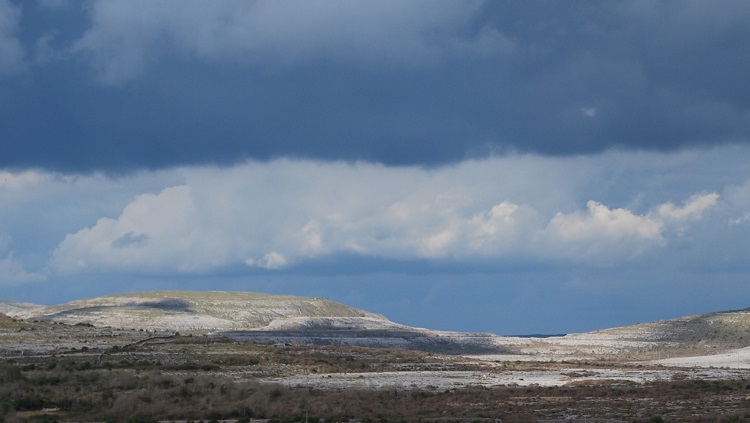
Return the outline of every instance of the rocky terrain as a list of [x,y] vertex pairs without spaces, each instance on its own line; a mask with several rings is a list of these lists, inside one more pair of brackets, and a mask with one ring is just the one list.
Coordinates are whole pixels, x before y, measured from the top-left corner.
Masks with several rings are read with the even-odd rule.
[[434,331],[398,325],[383,316],[322,299],[247,293],[173,291],[122,295],[77,301],[53,307],[0,301],[0,421],[24,420],[125,421],[137,416],[140,421],[206,419],[303,421],[312,414],[314,421],[501,421],[697,421],[750,421],[750,310],[720,312],[580,334],[543,338],[527,338]]
[[275,295],[245,292],[211,292],[166,291],[117,295],[80,300],[57,306],[44,306],[22,303],[0,302],[0,312],[18,319],[33,319],[70,324],[85,323],[101,327],[131,328],[148,330],[165,329],[178,331],[201,330],[224,331],[233,330],[280,329],[320,325],[371,328],[389,328],[398,326],[381,315],[353,308],[325,299]]
[[272,342],[326,344],[416,349],[455,353],[491,353],[503,352],[502,347],[495,344],[495,335],[489,334],[446,332],[414,328],[395,323],[381,315],[350,307],[326,299],[241,292],[209,292],[165,291],[111,296],[74,301],[67,304],[49,307],[22,303],[0,302],[0,311],[16,319],[45,321],[70,325],[90,325],[100,328],[127,329],[207,334],[231,337],[236,339]]
[[496,355],[504,359],[531,361],[604,359],[622,362],[670,360],[665,362],[675,366],[685,363],[689,365],[703,361],[717,367],[750,368],[750,309],[711,313],[586,333],[544,338],[524,337],[504,337],[491,334],[450,332],[409,327],[392,322],[384,316],[344,305],[325,299],[243,292],[211,292],[165,291],[118,295],[80,300],[57,306],[43,306],[25,303],[0,302],[0,312],[15,319],[45,321],[70,325],[90,325],[101,328],[205,334],[228,337],[242,341],[402,348],[444,353],[482,355],[490,361]]

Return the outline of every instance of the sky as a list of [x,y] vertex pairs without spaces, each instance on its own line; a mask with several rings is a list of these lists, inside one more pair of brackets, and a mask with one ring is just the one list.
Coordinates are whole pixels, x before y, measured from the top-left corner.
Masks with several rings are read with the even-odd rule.
[[458,1],[426,0],[369,2],[234,0],[0,1],[0,299],[48,304],[117,293],[173,289],[254,291],[323,297],[379,313],[399,323],[435,329],[508,334],[573,333],[705,312],[750,308],[750,28],[750,3],[743,1]]

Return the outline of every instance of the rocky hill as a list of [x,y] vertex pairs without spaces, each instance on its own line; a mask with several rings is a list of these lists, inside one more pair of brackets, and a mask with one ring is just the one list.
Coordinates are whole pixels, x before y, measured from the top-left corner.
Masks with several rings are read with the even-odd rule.
[[599,333],[631,337],[637,339],[658,341],[681,344],[707,344],[742,347],[750,345],[750,307],[748,309],[708,313],[689,316],[676,319],[634,325],[621,328],[616,328],[599,331]]
[[148,331],[198,332],[244,340],[267,342],[321,344],[399,348],[455,353],[504,352],[504,348],[495,344],[495,336],[491,334],[432,331],[397,324],[380,315],[351,307],[325,299],[304,297],[243,292],[163,291],[109,296],[75,301],[57,306],[43,306],[22,303],[0,302],[0,312],[17,319],[46,321],[71,325],[89,325],[100,328],[134,329]]
[[395,323],[381,315],[350,307],[327,299],[242,292],[163,291],[109,296],[75,301],[57,306],[43,306],[25,303],[0,302],[0,312],[15,319],[36,320],[73,325],[89,325],[99,328],[133,329],[156,332],[194,332],[228,337],[240,340],[302,344],[327,344],[415,349],[430,351],[467,354],[502,354],[505,360],[510,353],[522,360],[556,360],[602,358],[625,360],[638,360],[713,355],[743,350],[743,357],[749,352],[743,348],[750,346],[750,309],[703,314],[676,319],[549,338],[521,338],[496,336],[492,334],[448,332],[409,327]]
[[241,292],[211,292],[166,291],[117,295],[74,301],[66,304],[48,307],[30,304],[4,302],[0,304],[0,312],[15,318],[43,320],[71,324],[89,324],[99,327],[131,328],[149,330],[207,330],[216,331],[272,329],[296,329],[321,326],[378,329],[394,328],[398,326],[381,315],[346,306],[326,299]]
[[750,367],[750,319],[750,309],[707,313],[666,320],[556,337],[544,338],[524,338],[496,337],[495,345],[507,351],[513,351],[522,355],[521,359],[544,359],[555,360],[603,358],[630,361],[638,361],[643,360],[661,362],[666,359],[713,356],[720,354],[738,355],[744,362],[741,367]]

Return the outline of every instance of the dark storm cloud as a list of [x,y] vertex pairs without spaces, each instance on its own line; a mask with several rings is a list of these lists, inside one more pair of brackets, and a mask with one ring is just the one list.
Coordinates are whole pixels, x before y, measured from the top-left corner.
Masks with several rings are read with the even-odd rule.
[[19,3],[4,1],[0,12],[0,53],[0,100],[0,167],[41,167],[70,171],[107,170],[115,171],[203,163],[229,163],[251,158],[297,157],[376,161],[388,164],[438,164],[509,151],[562,155],[597,152],[612,148],[676,149],[685,146],[750,141],[750,25],[750,3],[739,1],[582,2],[570,1],[431,3],[388,3],[365,12],[320,2],[305,11],[271,2],[183,2],[178,14],[169,2],[95,2],[86,8],[56,3]]

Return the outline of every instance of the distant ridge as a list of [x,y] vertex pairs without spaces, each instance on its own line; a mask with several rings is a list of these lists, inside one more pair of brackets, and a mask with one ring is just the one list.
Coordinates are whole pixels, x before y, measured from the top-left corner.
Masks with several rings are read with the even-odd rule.
[[399,326],[381,315],[354,308],[322,298],[318,298],[245,292],[162,291],[116,295],[80,300],[57,306],[41,306],[31,304],[0,302],[0,312],[15,318],[45,320],[70,324],[85,323],[101,327],[105,326],[153,330],[212,330],[216,331],[302,328],[320,326],[331,326],[386,329]]
[[710,355],[743,350],[750,345],[750,309],[708,313],[661,321],[575,334],[559,335],[497,336],[493,334],[452,332],[409,327],[392,322],[382,315],[351,307],[323,298],[243,292],[162,291],[116,295],[80,300],[57,306],[48,306],[0,301],[0,312],[14,319],[50,321],[71,325],[82,324],[103,328],[147,330],[154,332],[192,332],[236,339],[265,342],[348,345],[414,349],[461,354],[506,354],[514,354],[523,359],[567,359],[573,357],[618,357],[623,360],[644,357],[655,358]]
[[161,332],[170,331],[184,333],[194,331],[202,334],[263,342],[326,344],[415,349],[440,352],[460,353],[503,352],[503,348],[495,345],[496,335],[486,334],[434,331],[397,324],[380,315],[321,298],[242,292],[163,291],[116,295],[80,300],[57,306],[43,306],[0,301],[0,312],[17,319],[50,321],[71,325],[82,324],[102,328],[131,329]]
[[618,336],[626,338],[682,344],[688,344],[709,343],[713,345],[725,347],[745,347],[750,345],[750,308],[744,309],[714,312],[692,315],[673,319],[609,329],[600,330],[592,333]]

